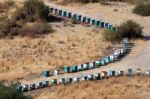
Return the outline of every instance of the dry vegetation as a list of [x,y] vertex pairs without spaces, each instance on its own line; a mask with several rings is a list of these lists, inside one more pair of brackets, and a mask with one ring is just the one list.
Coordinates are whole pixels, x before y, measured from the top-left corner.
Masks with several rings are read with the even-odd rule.
[[[76,25],[72,27],[71,23],[65,23],[65,28],[63,22],[61,23],[57,22],[59,23],[52,23],[53,26],[56,31],[52,34],[49,34],[42,38],[38,38],[34,39],[17,37],[17,38],[11,40],[7,39],[1,39],[0,42],[1,46],[0,50],[0,54],[1,62],[0,60],[1,67],[0,71],[2,75],[1,74],[0,79],[3,80],[11,80],[9,79],[6,78],[12,76],[12,78],[11,79],[16,78],[22,77],[28,74],[33,73],[39,73],[43,70],[48,69],[53,69],[59,66],[70,65],[82,63],[93,60],[104,55],[106,53],[104,53],[107,47],[111,47],[111,44],[106,44],[105,46],[101,38],[101,37],[99,30],[94,29],[90,27],[85,27],[81,25]],[[16,72],[16,71],[20,71],[17,73],[21,75],[12,74]]]
[[112,78],[104,80],[87,82],[83,82],[78,84],[74,84],[63,86],[65,85],[60,86],[56,86],[45,89],[34,91],[30,93],[26,93],[32,95],[36,98],[34,99],[149,99],[150,95],[150,80],[148,77],[142,76],[138,76],[140,77],[124,77]]
[[56,2],[59,4],[64,5],[72,3],[80,3],[84,4],[91,3],[99,3],[103,5],[111,5],[111,2],[126,2],[130,4],[139,4],[145,2],[147,3],[150,2],[150,0],[49,0],[51,3],[51,1]]

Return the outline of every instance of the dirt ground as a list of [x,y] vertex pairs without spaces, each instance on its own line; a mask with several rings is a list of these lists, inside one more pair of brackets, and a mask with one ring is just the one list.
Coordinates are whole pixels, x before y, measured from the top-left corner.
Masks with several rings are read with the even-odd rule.
[[[27,76],[33,74],[38,74],[44,70],[50,70],[58,66],[78,64],[93,60],[104,55],[107,47],[111,47],[111,44],[106,44],[101,38],[101,34],[102,30],[92,27],[88,27],[77,24],[78,25],[73,25],[69,23],[59,22],[53,22],[52,25],[56,31],[52,34],[49,34],[42,38],[38,38],[34,39],[17,37],[13,40],[3,39],[0,40],[0,80],[11,80],[22,79]],[[132,99],[148,99],[150,91],[149,88],[149,78],[139,77],[133,79],[124,77],[122,78],[113,78],[109,80],[100,81],[96,82],[84,82],[80,84],[76,84],[65,86],[61,86],[53,87],[49,89],[45,89],[39,90],[35,92],[31,92],[31,95],[35,95],[36,99],[120,99],[118,98],[125,99],[129,98]],[[150,17],[141,17],[132,13],[133,5],[129,5],[125,3],[116,3],[110,6],[103,6],[97,3],[93,4],[87,4],[85,5],[77,4],[65,6],[61,6],[46,2],[48,0],[44,0],[47,5],[56,6],[56,7],[79,13],[98,19],[108,20],[107,21],[118,25],[127,20],[130,19],[134,20],[139,23],[144,27],[144,34],[148,37],[150,33]],[[114,70],[126,69],[130,67],[136,68],[139,67],[145,69],[149,68],[150,61],[149,53],[150,55],[150,48],[149,46],[150,42],[146,40],[137,40],[133,41],[135,45],[133,48],[131,53],[122,60],[114,64],[109,65],[101,68],[88,71],[84,71],[85,74],[97,72],[101,70],[116,69]],[[71,75],[76,75],[75,73]]]
[[31,95],[35,97],[35,99],[149,99],[150,95],[150,80],[148,77],[142,76],[138,76],[140,77],[126,77],[110,78],[105,80],[95,81],[91,81],[74,84],[68,85],[54,86],[44,89],[30,92],[25,94]]

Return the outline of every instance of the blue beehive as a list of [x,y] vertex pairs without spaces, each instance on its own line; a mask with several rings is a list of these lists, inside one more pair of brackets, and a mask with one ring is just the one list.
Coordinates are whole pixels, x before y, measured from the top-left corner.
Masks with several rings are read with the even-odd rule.
[[109,23],[106,22],[105,24],[105,28],[109,28]]
[[72,83],[73,80],[70,76],[67,80],[68,83]]
[[68,66],[64,66],[64,71],[67,73],[71,72],[70,71],[70,67]]
[[73,65],[71,68],[72,73],[73,72],[77,72],[77,66]]
[[58,13],[61,17],[62,15],[62,10],[59,10]]
[[101,27],[104,28],[105,26],[105,22],[103,21],[101,21]]
[[111,76],[115,76],[115,71],[114,70],[110,70],[109,73],[110,78]]
[[44,75],[42,76],[49,77],[49,71],[44,71],[42,74]]
[[82,16],[80,15],[78,15],[77,18],[78,21],[81,21]]
[[128,70],[128,76],[132,76],[132,69],[130,67]]
[[67,15],[68,18],[71,18],[72,17],[72,13],[70,11]]
[[67,11],[63,11],[63,16],[66,17],[67,17]]
[[77,14],[73,14],[72,18],[73,20],[77,20]]

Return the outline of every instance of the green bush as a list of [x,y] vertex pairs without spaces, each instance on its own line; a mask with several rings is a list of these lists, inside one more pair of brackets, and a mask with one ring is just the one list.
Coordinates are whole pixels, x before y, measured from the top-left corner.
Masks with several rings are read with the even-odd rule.
[[143,16],[150,16],[150,3],[146,4],[140,4],[135,7],[133,11],[133,13]]
[[120,41],[124,38],[134,39],[141,38],[143,37],[142,32],[143,34],[142,30],[143,28],[137,23],[131,20],[128,20],[128,21],[120,25],[117,29],[117,31],[114,31],[116,32],[110,30],[106,30],[104,31],[103,36],[105,40],[113,42]]
[[28,96],[24,96],[23,93],[16,90],[16,84],[14,84],[7,86],[1,83],[0,84],[0,99],[34,99],[32,97]]

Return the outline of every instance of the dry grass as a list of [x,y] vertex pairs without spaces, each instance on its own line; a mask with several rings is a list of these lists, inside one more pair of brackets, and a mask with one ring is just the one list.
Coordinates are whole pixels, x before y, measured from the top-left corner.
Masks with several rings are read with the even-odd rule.
[[149,99],[150,95],[150,86],[150,79],[147,77],[141,76],[137,77],[137,76],[135,77],[124,77],[112,78],[104,80],[87,82],[84,82],[76,84],[57,86],[44,89],[35,91],[27,94],[33,95],[35,98],[36,99],[121,99]]
[[[105,46],[104,43],[101,38],[100,30],[99,29],[99,33],[95,32],[92,27],[85,27],[81,25],[76,25],[72,27],[71,23],[67,23],[67,28],[65,25],[65,28],[63,22],[57,23],[52,23],[52,27],[53,26],[55,31],[53,34],[49,34],[42,38],[31,39],[29,38],[24,38],[16,37],[16,38],[12,40],[6,39],[1,39],[0,42],[1,47],[0,50],[0,59],[1,57],[0,64],[0,76],[0,80],[10,80],[10,75],[12,80],[13,79],[18,78],[22,77],[21,78],[31,73],[39,73],[43,70],[48,69],[53,69],[59,66],[70,65],[82,63],[97,59],[99,57],[103,56],[105,51],[106,51],[107,47],[111,47],[111,43]],[[13,73],[17,72],[17,70],[19,75]]]

